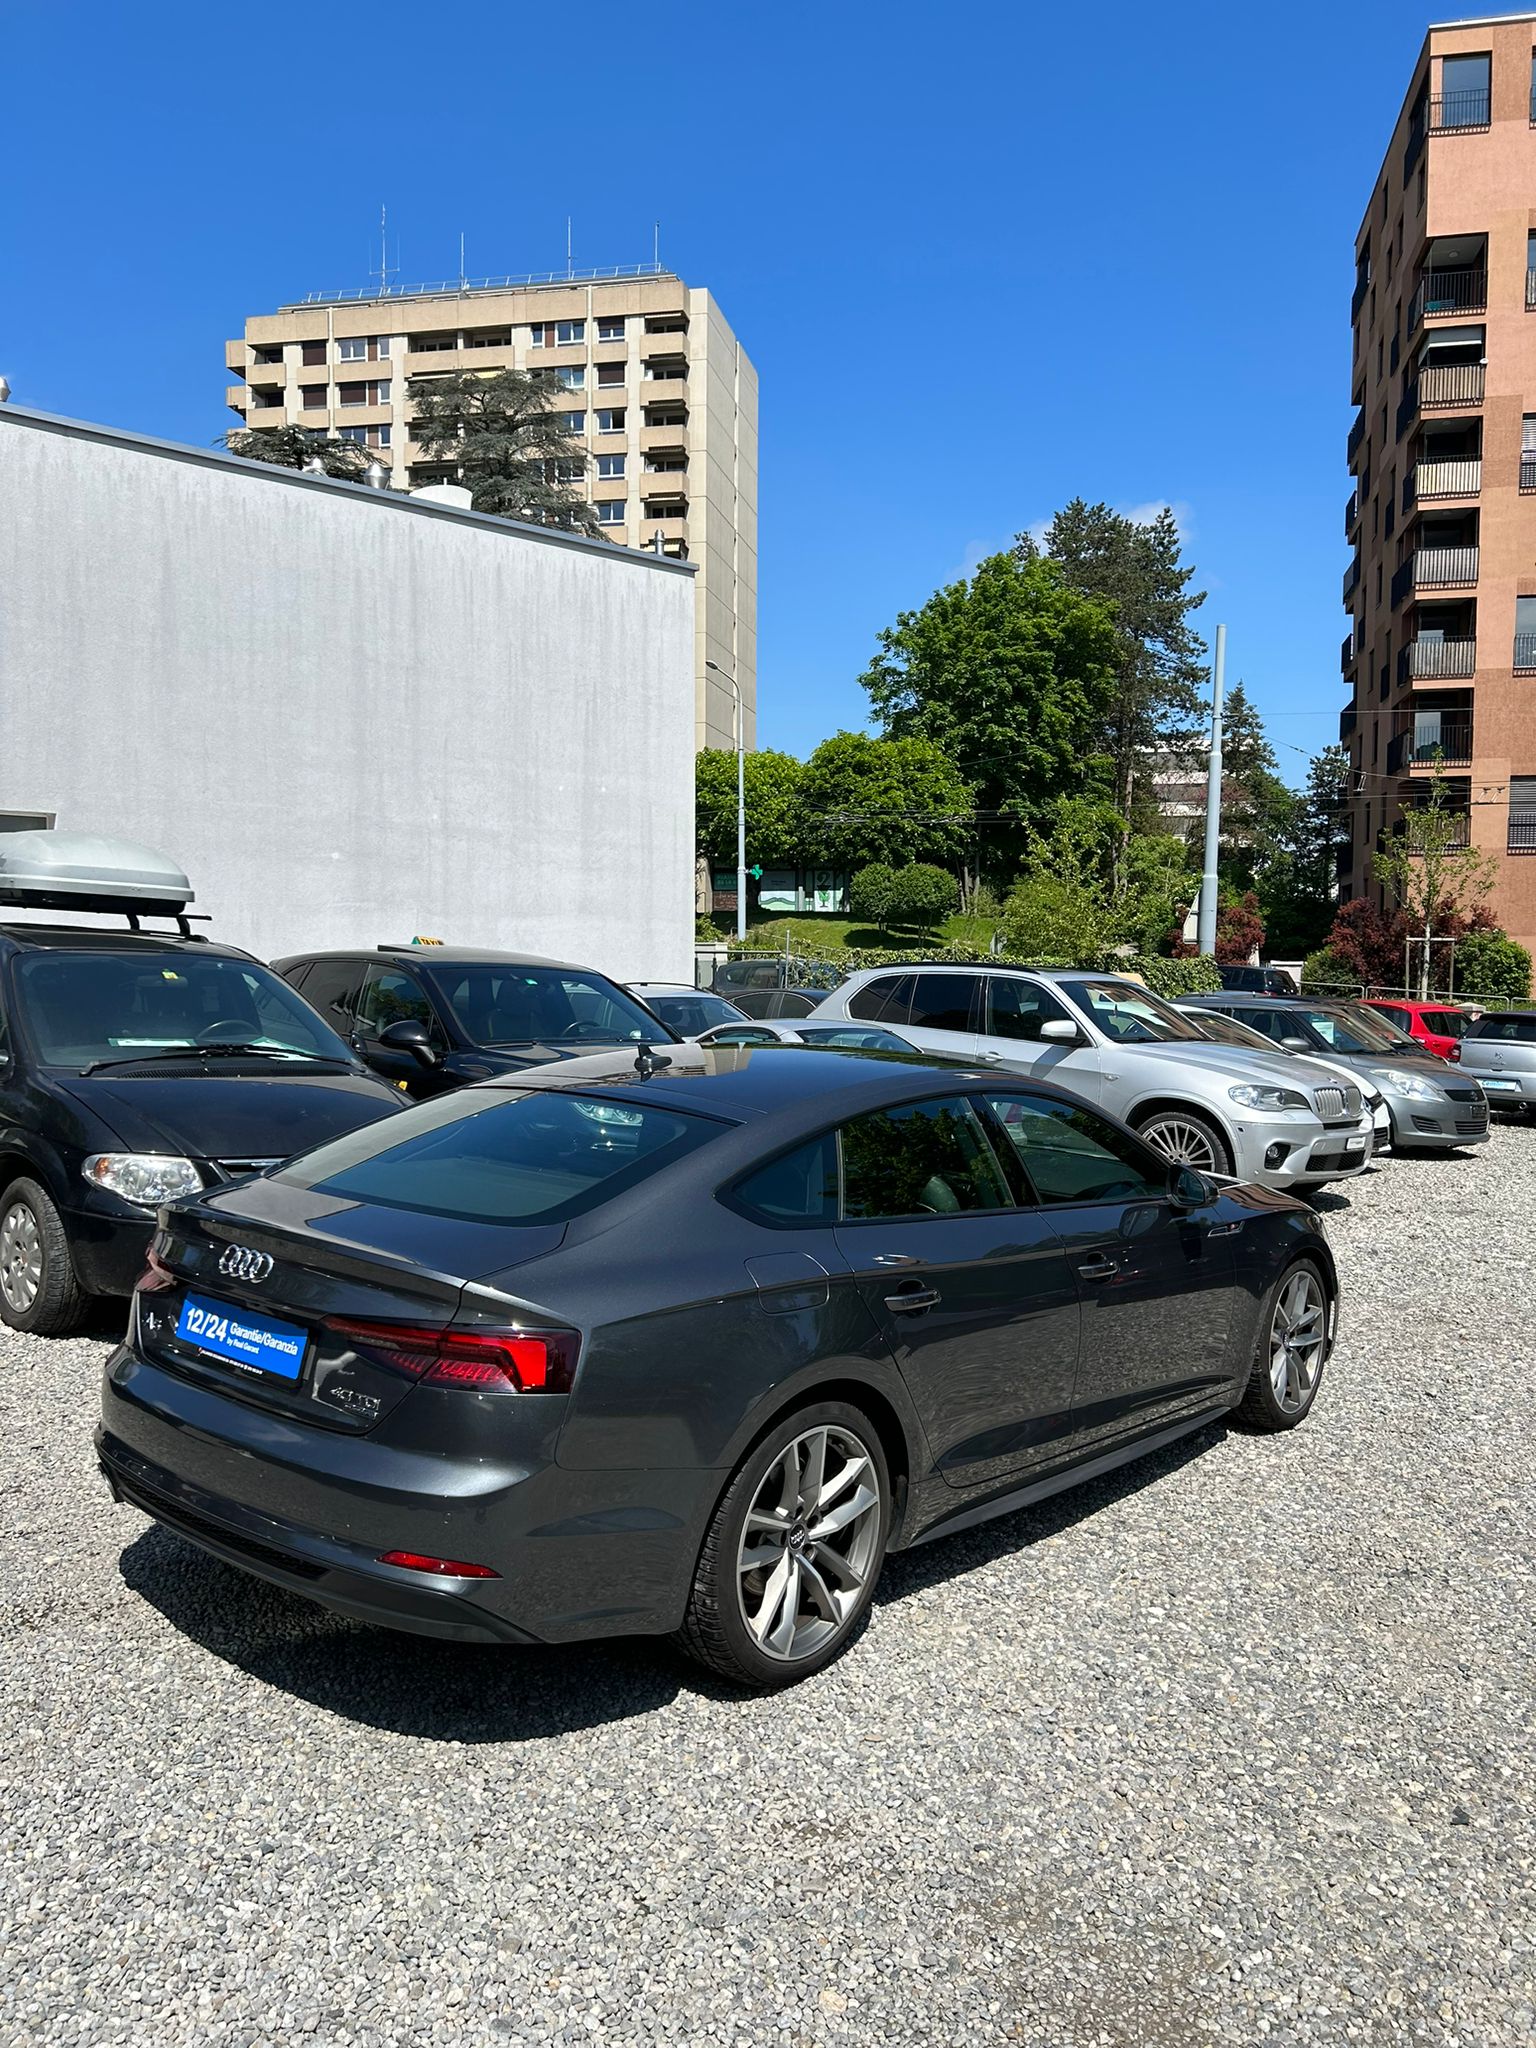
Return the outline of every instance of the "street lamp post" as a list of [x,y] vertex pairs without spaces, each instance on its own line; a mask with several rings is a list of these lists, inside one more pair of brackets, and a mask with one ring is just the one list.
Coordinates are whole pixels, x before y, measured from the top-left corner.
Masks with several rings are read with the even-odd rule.
[[740,687],[736,677],[712,660],[706,659],[706,668],[722,676],[733,690],[733,722],[737,767],[737,939],[744,940],[746,936],[746,893],[744,767],[744,718]]

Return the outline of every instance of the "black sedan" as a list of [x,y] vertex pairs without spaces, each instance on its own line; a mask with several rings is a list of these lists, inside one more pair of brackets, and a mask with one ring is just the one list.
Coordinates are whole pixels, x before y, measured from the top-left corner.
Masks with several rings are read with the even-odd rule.
[[1291,1428],[1311,1409],[1335,1329],[1336,1270],[1315,1214],[1285,1195],[1206,1181],[1058,1089],[977,1069],[850,1050],[689,1047],[600,1056],[451,1093],[244,1184],[165,1210],[125,1343],[106,1364],[98,1450],[113,1491],[223,1559],[357,1617],[438,1635],[510,1643],[561,1642],[625,1632],[668,1634],[733,1681],[771,1687],[807,1675],[837,1655],[868,1608],[885,1556],[1095,1476],[1229,1413],[1262,1430]]

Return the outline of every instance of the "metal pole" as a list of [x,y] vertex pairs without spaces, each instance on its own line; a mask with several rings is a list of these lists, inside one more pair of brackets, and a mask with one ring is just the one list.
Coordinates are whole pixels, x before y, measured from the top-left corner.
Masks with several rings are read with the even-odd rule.
[[746,938],[747,891],[746,887],[744,769],[744,720],[741,690],[736,678],[731,676],[734,697],[736,748],[737,756],[737,937],[740,942]]
[[1212,723],[1207,785],[1207,807],[1203,869],[1198,920],[1198,950],[1201,955],[1214,955],[1217,912],[1218,864],[1221,822],[1222,752],[1222,709],[1226,632],[1225,625],[1217,625],[1212,674]]

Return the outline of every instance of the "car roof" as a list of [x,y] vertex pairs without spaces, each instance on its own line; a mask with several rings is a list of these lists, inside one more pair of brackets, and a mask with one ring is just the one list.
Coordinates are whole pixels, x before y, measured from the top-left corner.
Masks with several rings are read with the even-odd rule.
[[659,981],[634,981],[627,984],[631,991],[644,991],[650,994],[693,996],[716,993],[710,990],[702,990],[692,985]]
[[1247,1006],[1263,1010],[1273,1009],[1276,1004],[1305,1004],[1310,1007],[1328,1007],[1338,999],[1305,997],[1281,991],[1267,992],[1222,989],[1214,991],[1198,991],[1177,998],[1178,1003],[1196,1006]]
[[328,960],[372,960],[395,962],[405,959],[431,966],[478,964],[494,964],[559,969],[582,973],[597,973],[601,971],[566,961],[514,952],[441,945],[421,946],[402,943],[365,946],[308,949],[274,961],[273,965],[282,971],[299,964]]
[[159,953],[184,953],[188,951],[246,960],[255,958],[244,949],[196,935],[126,929],[0,923],[0,939],[12,942],[19,951],[27,949]]
[[958,1088],[1016,1086],[1070,1100],[1065,1091],[1022,1074],[1001,1075],[997,1068],[863,1048],[826,1048],[780,1042],[767,1046],[724,1046],[693,1043],[668,1047],[669,1064],[642,1078],[629,1048],[495,1076],[473,1085],[479,1090],[517,1091],[531,1086],[579,1093],[599,1089],[623,1099],[659,1102],[671,1107],[739,1120],[811,1104],[833,1119],[907,1094]]

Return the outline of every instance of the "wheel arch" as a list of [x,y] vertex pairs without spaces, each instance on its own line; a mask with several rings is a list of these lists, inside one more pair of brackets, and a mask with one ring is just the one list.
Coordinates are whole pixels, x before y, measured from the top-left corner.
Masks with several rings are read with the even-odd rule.
[[770,1432],[795,1412],[823,1401],[841,1401],[865,1413],[879,1437],[891,1477],[892,1495],[891,1548],[898,1548],[915,1478],[920,1473],[926,1452],[916,1420],[898,1393],[875,1380],[842,1370],[821,1378],[806,1378],[774,1390],[731,1445],[729,1469],[725,1471],[711,1513],[745,1459]]
[[1193,1116],[1215,1127],[1222,1137],[1235,1170],[1240,1154],[1233,1129],[1223,1114],[1200,1100],[1164,1093],[1155,1093],[1142,1098],[1126,1109],[1125,1119],[1137,1132],[1154,1116],[1166,1112]]

